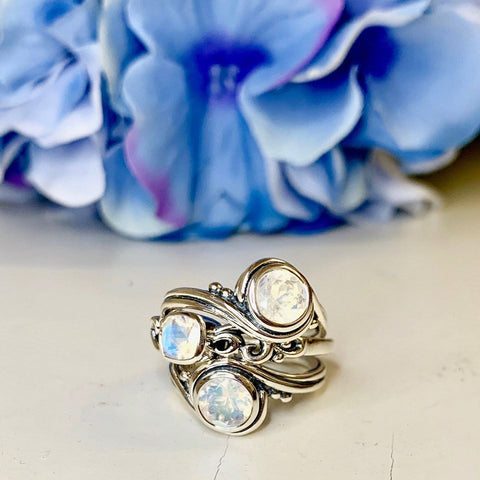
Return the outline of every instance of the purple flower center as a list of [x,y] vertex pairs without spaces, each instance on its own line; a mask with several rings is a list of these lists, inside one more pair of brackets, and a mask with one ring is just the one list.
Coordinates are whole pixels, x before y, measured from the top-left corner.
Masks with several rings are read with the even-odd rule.
[[260,47],[251,44],[230,40],[220,36],[212,36],[205,39],[194,47],[186,59],[185,66],[191,87],[199,92],[207,100],[235,100],[238,88],[252,70],[267,62],[269,57],[266,51]]

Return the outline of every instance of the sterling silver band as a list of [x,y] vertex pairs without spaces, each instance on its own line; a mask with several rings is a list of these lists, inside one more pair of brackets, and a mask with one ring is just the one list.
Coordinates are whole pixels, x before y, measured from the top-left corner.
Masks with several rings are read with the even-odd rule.
[[288,402],[293,394],[313,392],[323,386],[326,375],[326,367],[320,357],[332,351],[333,341],[327,338],[326,314],[305,277],[294,267],[283,260],[268,258],[254,263],[241,275],[234,290],[222,287],[219,283],[211,283],[208,291],[191,288],[178,288],[167,293],[159,316],[152,317],[151,336],[154,345],[170,363],[170,373],[174,383],[205,425],[217,431],[232,435],[242,435],[252,432],[262,424],[267,412],[268,397]]

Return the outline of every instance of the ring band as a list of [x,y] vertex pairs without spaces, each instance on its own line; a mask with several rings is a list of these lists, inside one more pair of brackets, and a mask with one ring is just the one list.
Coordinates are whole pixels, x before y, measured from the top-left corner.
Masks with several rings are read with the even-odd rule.
[[211,283],[208,291],[191,288],[178,288],[167,293],[159,316],[152,317],[151,336],[154,345],[170,363],[170,373],[174,383],[204,424],[217,431],[231,435],[242,435],[252,432],[261,425],[266,416],[268,397],[286,402],[292,399],[292,394],[312,392],[322,387],[326,377],[326,366],[320,357],[332,352],[333,341],[327,338],[326,314],[307,280],[295,267],[280,259],[268,258],[256,262],[241,275],[234,290],[222,287],[219,283]]

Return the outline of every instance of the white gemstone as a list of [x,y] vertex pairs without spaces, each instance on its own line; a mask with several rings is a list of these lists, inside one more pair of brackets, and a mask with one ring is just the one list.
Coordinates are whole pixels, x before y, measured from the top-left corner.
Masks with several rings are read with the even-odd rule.
[[253,408],[253,400],[252,396],[246,387],[238,380],[228,377],[217,377],[209,380],[201,386],[198,395],[198,406],[201,413],[207,422],[223,429],[233,429],[242,425],[250,418]]
[[183,361],[193,359],[199,351],[201,339],[201,327],[199,321],[194,317],[184,314],[171,314],[166,317],[162,325],[162,350],[165,356],[170,359]]
[[308,307],[309,295],[308,289],[305,283],[296,275],[288,270],[283,268],[268,271],[259,278],[256,286],[255,297],[256,302],[259,313],[266,319],[275,324],[280,325],[288,325],[294,323],[305,313]]

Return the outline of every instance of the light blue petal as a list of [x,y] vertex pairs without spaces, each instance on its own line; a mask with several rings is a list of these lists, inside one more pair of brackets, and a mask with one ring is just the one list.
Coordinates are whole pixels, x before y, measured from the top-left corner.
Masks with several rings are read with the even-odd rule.
[[96,201],[102,196],[105,186],[105,180],[100,149],[93,139],[86,139],[51,149],[43,149],[33,144],[30,147],[30,163],[25,176],[29,183],[45,196],[55,202],[68,207],[78,207],[87,205]]
[[119,233],[131,237],[141,239],[155,238],[168,233],[172,230],[171,225],[160,220],[156,215],[156,202],[152,195],[139,184],[126,165],[123,151],[119,146],[110,151],[105,159],[104,165],[107,179],[105,193],[99,203],[99,213],[106,224]]
[[[53,2],[27,0],[21,4],[10,2],[1,3],[3,12],[0,51],[0,134],[14,131],[32,139],[42,148],[51,148],[89,136],[100,129],[102,122],[102,109],[100,93],[100,65],[98,51],[94,39],[99,4],[97,0],[85,0],[80,6],[76,1],[60,0]],[[28,18],[20,20],[21,13],[25,13]],[[30,11],[23,12],[28,5]],[[34,15],[29,20],[28,15]]]
[[[0,135],[13,130],[21,134],[35,139],[39,145],[48,148],[95,133],[100,128],[101,120],[101,110],[99,84],[99,75],[97,71],[96,84],[91,84],[89,74],[81,63],[77,62],[69,65],[63,69],[56,75],[37,87],[37,91],[28,100],[14,108],[6,109],[1,112],[0,119]],[[85,107],[85,111],[81,110],[77,119],[67,124],[65,129],[57,132],[57,128],[72,115],[76,115],[75,109]],[[90,86],[89,94],[85,98],[85,93]],[[86,99],[86,103],[81,102]]]
[[364,151],[344,150],[335,149],[312,165],[305,167],[286,166],[276,162],[276,177],[271,192],[276,208],[284,214],[314,226],[317,221],[327,216],[352,223],[376,222],[389,220],[400,212],[417,215],[439,206],[440,202],[437,194],[427,187],[407,177],[400,167],[396,158],[384,151],[376,150],[368,154]]
[[23,27],[45,29],[53,22],[70,11],[78,5],[77,0],[56,0],[52,1],[40,0],[5,0],[0,3],[0,12],[1,24],[5,29]]
[[37,31],[49,34],[63,44],[72,48],[91,43],[96,39],[98,19],[100,11],[100,0],[20,0],[4,0],[0,5],[0,29],[5,31],[14,30]]
[[338,18],[343,7],[343,0],[326,0],[322,1],[308,0],[265,2],[265,0],[177,0],[173,2],[169,0],[131,0],[128,4],[128,22],[150,52],[164,55],[177,62],[182,62],[194,46],[208,38],[219,36],[225,38],[234,44],[238,42],[263,48],[269,55],[271,61],[253,74],[249,84],[249,90],[257,95],[273,84],[280,84],[309,61],[324,42]]
[[378,114],[373,109],[371,105],[367,104],[365,108],[364,115],[362,120],[355,131],[344,143],[345,146],[366,149],[371,149],[380,147],[395,155],[405,173],[416,175],[428,173],[444,167],[451,163],[455,158],[457,153],[457,149],[453,149],[445,151],[431,151],[427,150],[415,151],[401,150],[398,146]]
[[67,3],[66,10],[64,14],[58,16],[48,27],[48,32],[64,44],[74,51],[79,48],[96,42],[97,38],[98,21],[100,13],[100,4],[99,0],[82,0],[80,9],[77,1],[65,0],[62,1],[56,0],[56,4]]
[[390,8],[375,8],[372,10],[366,10],[364,14],[342,25],[306,69],[299,73],[294,80],[298,82],[312,81],[324,77],[328,75],[341,66],[358,37],[368,28],[374,26],[399,27],[409,23],[423,14],[430,2],[429,0],[416,0],[412,1],[397,2]]
[[412,152],[392,151],[398,160],[404,172],[411,175],[417,175],[429,173],[438,170],[447,166],[455,160],[458,154],[458,150],[453,149],[445,152]]
[[334,147],[349,134],[360,118],[363,106],[363,97],[356,78],[356,69],[349,72],[340,72],[315,82],[299,84],[291,83],[279,89],[252,98],[245,94],[241,98],[241,106],[250,127],[265,157],[280,159],[297,166],[310,164]]
[[144,49],[130,29],[126,19],[126,8],[127,0],[107,0],[102,13],[99,33],[101,52],[102,64],[108,83],[108,87],[110,95],[110,100],[117,112],[125,116],[130,114],[128,107],[126,106],[122,97],[122,78],[126,69],[132,61],[142,53]]
[[337,147],[323,156],[314,163],[308,166],[299,167],[279,162],[269,162],[270,192],[276,209],[283,214],[293,219],[309,223],[315,222],[327,216],[341,219],[363,205],[369,199],[369,180],[366,172],[364,156],[361,152],[351,152],[347,154]]
[[209,235],[225,235],[233,233],[243,226],[255,231],[268,231],[277,230],[286,225],[287,219],[276,212],[271,205],[265,181],[265,169],[263,160],[251,136],[243,119],[237,110],[227,105],[214,105],[207,108],[200,136],[199,153],[197,160],[198,167],[195,191],[194,223],[198,224],[198,232]]
[[229,106],[207,106],[199,137],[197,164],[197,179],[195,187],[194,212],[193,222],[199,224],[199,228],[207,233],[216,232],[223,234],[233,233],[242,223],[246,215],[249,192],[249,186],[247,176],[247,166],[249,159],[243,145],[244,136],[237,111]]
[[199,1],[195,0],[177,0],[173,2],[168,0],[129,0],[126,6],[127,23],[151,53],[166,56],[172,60],[177,61],[186,54],[195,42],[201,40],[205,33],[202,27],[202,17],[207,21],[213,21],[211,14],[205,15],[206,10],[210,5],[210,0]]
[[346,219],[353,223],[378,222],[388,221],[399,212],[415,215],[423,214],[434,208],[438,208],[441,204],[439,197],[433,190],[417,181],[408,178],[402,171],[394,157],[380,150],[375,150],[368,157],[365,168],[368,181],[368,199],[360,208],[345,215]]
[[308,201],[294,190],[288,182],[285,173],[286,164],[272,159],[266,158],[265,160],[266,174],[270,197],[275,210],[286,217],[307,222],[311,222],[315,220],[318,214],[318,209],[315,208],[312,202]]
[[263,173],[263,161],[239,112],[229,103],[221,104],[188,103],[183,71],[174,63],[149,55],[136,62],[128,71],[125,81],[125,95],[135,122],[127,141],[128,165],[135,176],[157,201],[156,216],[178,229],[190,223],[199,235],[228,235],[247,223],[251,229],[263,231],[277,229],[287,221],[274,211],[269,201]]
[[226,234],[235,231],[242,223],[246,215],[249,187],[247,176],[247,166],[249,159],[243,145],[244,136],[237,111],[229,106],[215,106],[207,108],[199,136],[197,181],[195,186],[194,215],[193,222],[199,224],[199,228],[206,231],[221,232]]
[[129,134],[126,141],[127,162],[132,172],[139,181],[156,199],[158,208],[157,214],[160,218],[178,228],[186,224],[190,216],[190,208],[192,197],[192,186],[193,168],[191,150],[192,146],[190,138],[198,133],[191,128],[189,105],[183,70],[176,64],[159,57],[149,55],[141,58],[128,69],[124,83],[124,96],[134,119],[134,125]]
[[58,64],[67,60],[68,53],[61,44],[44,33],[37,30],[27,30],[19,28],[1,31],[0,48],[0,108],[8,108],[25,100],[25,95],[31,92],[33,87],[30,82],[38,83],[38,80],[54,72]]
[[[247,12],[247,18],[243,27],[258,44],[266,48],[270,55],[271,61],[267,63],[252,73],[245,83],[245,88],[249,96],[259,95],[290,80],[295,74],[308,64],[323,45],[332,31],[342,11],[344,4],[344,0],[333,0],[315,1],[309,0],[265,2],[261,0],[255,2],[256,11]],[[250,0],[244,0],[250,7]]]
[[305,167],[295,167],[288,165],[285,171],[286,176],[291,186],[301,195],[325,207],[332,213],[339,216],[357,209],[368,197],[368,188],[363,159],[352,155],[347,158],[341,150],[336,148],[325,155],[313,164]]
[[101,77],[98,44],[89,44],[77,49],[78,78],[85,78],[84,90],[80,89],[77,84],[67,84],[67,89],[61,90],[64,82],[61,77],[56,84],[56,88],[70,103],[65,102],[59,115],[59,121],[50,134],[35,139],[40,146],[49,147],[63,144],[83,138],[97,133],[102,126],[103,119],[101,89]]
[[[395,56],[392,64],[384,76],[366,75],[365,83],[368,90],[366,102],[372,108],[366,112],[364,129],[368,131],[371,140],[381,146],[384,138],[383,130],[387,130],[398,150],[413,151],[445,151],[459,146],[471,139],[480,128],[480,97],[476,78],[480,78],[480,26],[457,14],[455,8],[440,6],[416,21],[404,27],[391,30],[388,34],[395,47]],[[383,123],[377,134],[368,122]]]

